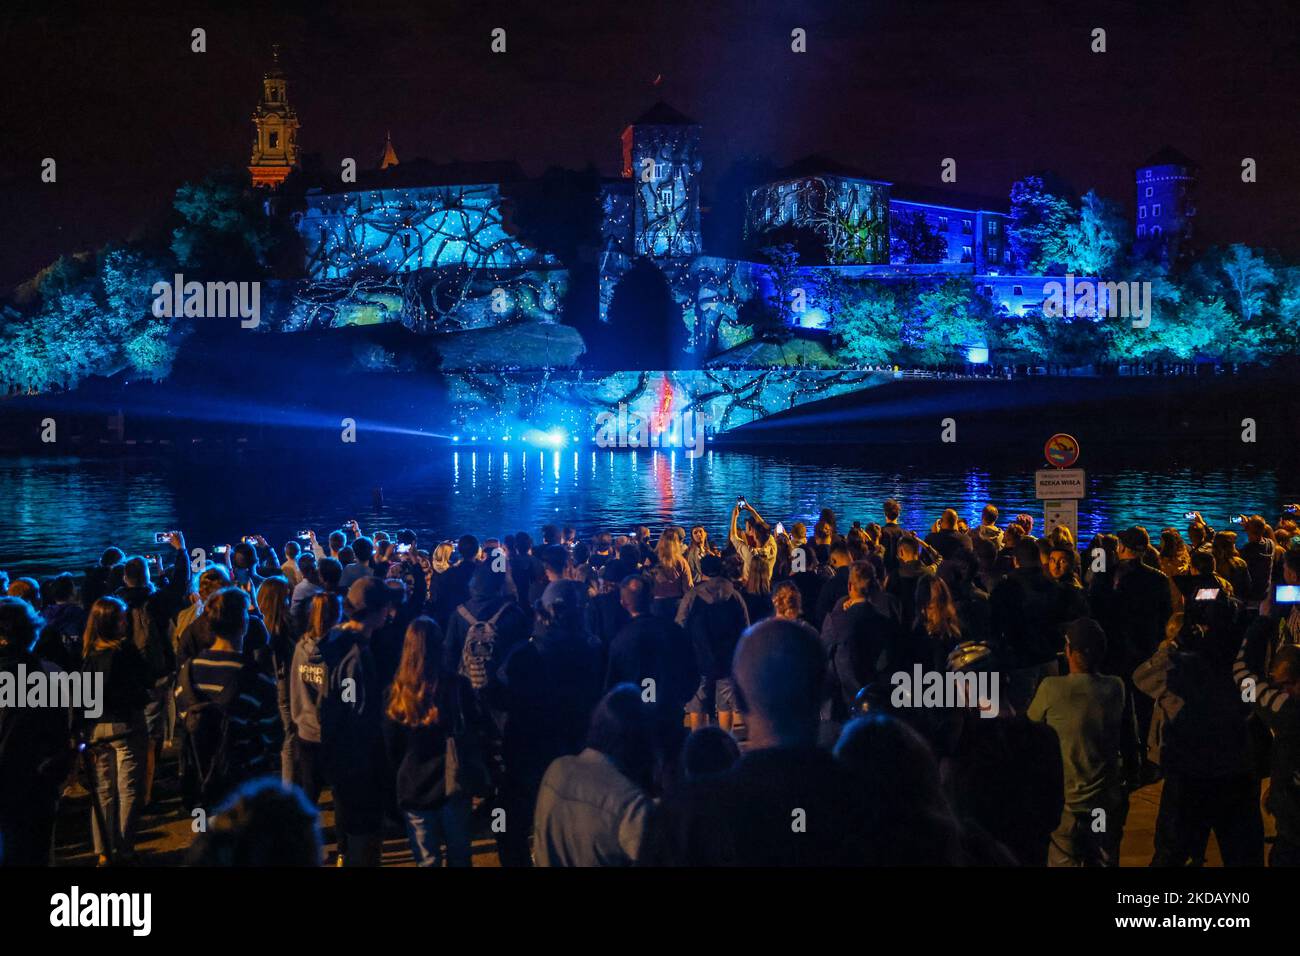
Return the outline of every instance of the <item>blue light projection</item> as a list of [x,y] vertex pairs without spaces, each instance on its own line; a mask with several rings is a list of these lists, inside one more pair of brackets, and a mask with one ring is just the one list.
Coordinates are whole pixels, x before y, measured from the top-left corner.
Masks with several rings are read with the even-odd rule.
[[659,257],[677,257],[698,255],[702,250],[699,211],[698,174],[702,166],[699,154],[700,131],[697,125],[648,125],[629,127],[632,137],[628,154],[625,158],[624,176],[632,180],[636,255]]
[[783,227],[804,228],[816,233],[824,243],[826,262],[837,265],[887,263],[889,259],[889,191],[887,183],[835,176],[810,176],[761,186],[751,191],[746,221],[751,235],[761,243],[765,235]]
[[439,267],[510,268],[554,262],[512,236],[506,228],[499,185],[435,186],[329,193],[308,193],[306,210],[297,227],[305,247],[308,273],[313,279],[348,279],[368,270],[392,274]]
[[705,418],[711,436],[801,405],[894,380],[894,373],[859,370],[826,370],[786,368],[754,369],[719,369],[660,371],[623,371],[606,373],[461,371],[445,373],[451,404],[448,430],[463,437],[470,433],[494,442],[502,435],[519,435],[537,447],[559,447],[567,435],[590,444],[598,433],[598,417],[603,413],[661,423],[677,421],[687,412]]

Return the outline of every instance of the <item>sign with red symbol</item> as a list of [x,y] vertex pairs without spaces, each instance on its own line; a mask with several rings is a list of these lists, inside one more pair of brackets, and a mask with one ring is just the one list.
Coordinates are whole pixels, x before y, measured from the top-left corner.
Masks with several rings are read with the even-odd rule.
[[1056,433],[1048,440],[1045,447],[1045,456],[1048,464],[1056,468],[1068,468],[1076,463],[1080,455],[1080,447],[1078,442],[1073,436],[1063,433]]

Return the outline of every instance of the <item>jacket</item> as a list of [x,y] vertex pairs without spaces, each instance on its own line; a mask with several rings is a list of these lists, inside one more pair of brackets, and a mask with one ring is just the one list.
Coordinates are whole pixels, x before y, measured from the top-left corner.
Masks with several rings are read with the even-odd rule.
[[289,674],[289,699],[291,720],[296,736],[306,742],[319,744],[321,740],[320,707],[326,684],[326,672],[319,639],[303,635],[295,646]]
[[750,623],[747,607],[743,597],[730,580],[723,578],[707,578],[685,595],[679,606],[676,621],[687,632],[693,649],[697,668],[701,676],[711,678],[726,678],[730,673],[732,660],[739,638]]
[[377,773],[382,745],[382,689],[379,684],[367,637],[360,628],[349,623],[335,627],[321,644],[320,652],[325,671],[324,692],[320,698],[319,715],[322,754],[332,779],[351,776],[365,777]]
[[1203,656],[1163,644],[1151,658],[1141,664],[1132,675],[1135,688],[1155,700],[1148,738],[1148,757],[1168,774],[1177,773],[1203,779],[1250,773],[1253,766],[1248,721],[1250,712],[1228,666],[1217,667]]

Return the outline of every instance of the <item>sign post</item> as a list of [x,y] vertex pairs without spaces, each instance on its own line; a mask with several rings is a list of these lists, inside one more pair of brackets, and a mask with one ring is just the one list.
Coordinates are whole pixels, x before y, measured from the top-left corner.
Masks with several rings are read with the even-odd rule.
[[1044,502],[1044,534],[1059,526],[1066,526],[1077,545],[1078,539],[1078,501],[1086,496],[1086,475],[1083,469],[1073,467],[1080,457],[1080,443],[1073,436],[1063,433],[1056,433],[1045,444],[1044,452],[1049,468],[1038,470],[1035,474],[1036,497]]
[[1078,539],[1078,499],[1068,499],[1064,500],[1044,500],[1044,534],[1048,533],[1057,526],[1064,526],[1068,528],[1077,545]]

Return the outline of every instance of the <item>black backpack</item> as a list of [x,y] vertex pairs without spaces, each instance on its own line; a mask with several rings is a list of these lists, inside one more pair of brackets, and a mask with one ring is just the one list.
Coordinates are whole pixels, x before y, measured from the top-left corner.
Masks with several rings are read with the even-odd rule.
[[170,641],[157,625],[149,610],[146,602],[137,607],[130,608],[128,612],[131,628],[132,642],[143,658],[148,666],[152,680],[156,681],[171,674],[175,668],[175,654]]
[[188,806],[210,809],[226,794],[232,781],[230,761],[230,709],[240,692],[242,674],[227,685],[219,696],[211,698],[199,698],[194,691],[191,672],[194,661],[188,661],[181,670],[177,694],[180,699],[191,703],[182,715],[187,756],[182,783],[183,794]]

